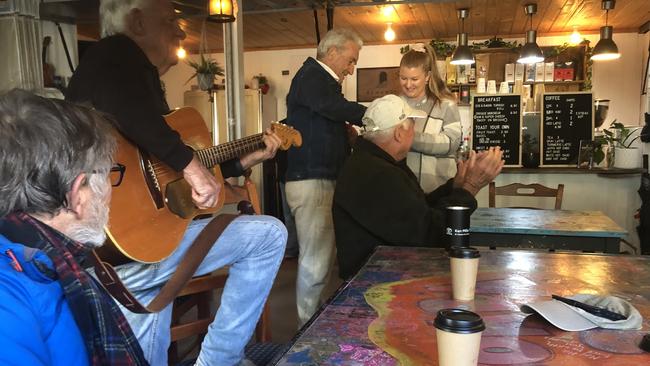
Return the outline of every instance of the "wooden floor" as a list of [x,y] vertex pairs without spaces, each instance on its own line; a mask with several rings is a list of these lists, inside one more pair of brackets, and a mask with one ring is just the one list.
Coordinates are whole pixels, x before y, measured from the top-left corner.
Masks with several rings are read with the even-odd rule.
[[[271,310],[270,318],[271,318],[272,341],[276,343],[282,343],[290,341],[293,337],[298,329],[295,288],[297,272],[297,258],[285,258],[276,278],[275,282],[268,300]],[[338,268],[334,268],[327,287],[323,295],[323,299],[326,300],[336,291],[342,282],[337,276]]]

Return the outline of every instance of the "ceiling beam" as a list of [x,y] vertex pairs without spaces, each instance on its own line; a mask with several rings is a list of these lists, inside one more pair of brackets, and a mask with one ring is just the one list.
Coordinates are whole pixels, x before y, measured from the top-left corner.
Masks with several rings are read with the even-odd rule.
[[638,33],[640,34],[644,34],[650,31],[650,21],[648,21],[639,27],[639,29]]

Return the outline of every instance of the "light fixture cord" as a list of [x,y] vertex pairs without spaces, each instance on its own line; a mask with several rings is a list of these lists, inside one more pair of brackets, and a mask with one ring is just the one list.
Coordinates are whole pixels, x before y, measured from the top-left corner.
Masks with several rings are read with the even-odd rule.
[[608,26],[608,16],[609,10],[606,10],[606,26]]

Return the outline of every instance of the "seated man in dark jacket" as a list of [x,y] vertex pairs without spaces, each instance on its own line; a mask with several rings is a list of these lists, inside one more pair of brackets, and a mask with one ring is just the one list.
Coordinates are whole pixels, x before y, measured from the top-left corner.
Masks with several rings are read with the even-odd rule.
[[345,279],[355,274],[378,245],[426,246],[435,247],[443,246],[445,207],[455,205],[469,206],[473,210],[478,206],[474,197],[479,190],[493,180],[500,172],[503,166],[502,153],[498,147],[477,154],[472,151],[467,161],[458,163],[458,174],[442,186],[427,194],[422,191],[415,176],[406,164],[406,156],[413,142],[414,130],[414,118],[424,118],[426,113],[411,108],[400,97],[389,95],[373,101],[362,120],[366,130],[362,138],[358,139],[351,157],[345,162],[337,182],[334,196],[333,213],[340,277]]

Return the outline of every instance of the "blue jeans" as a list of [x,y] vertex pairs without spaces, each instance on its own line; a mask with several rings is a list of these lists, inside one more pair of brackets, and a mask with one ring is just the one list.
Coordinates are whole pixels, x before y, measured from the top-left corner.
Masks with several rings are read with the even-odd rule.
[[[242,361],[244,348],[251,336],[257,323],[283,257],[287,236],[286,230],[280,221],[271,216],[240,216],[229,225],[214,245],[197,270],[196,275],[206,274],[230,264],[229,275],[221,299],[221,304],[204,340],[197,361],[197,365],[237,365]],[[187,249],[209,220],[197,220],[190,224],[179,247],[169,258],[154,264],[130,263],[116,268],[118,275],[141,303],[148,304],[159,291],[160,287],[170,278]],[[151,314],[136,314],[121,308],[141,345],[146,358],[152,366],[166,366],[168,349],[170,344],[170,328],[172,308],[171,304],[160,312]]]

